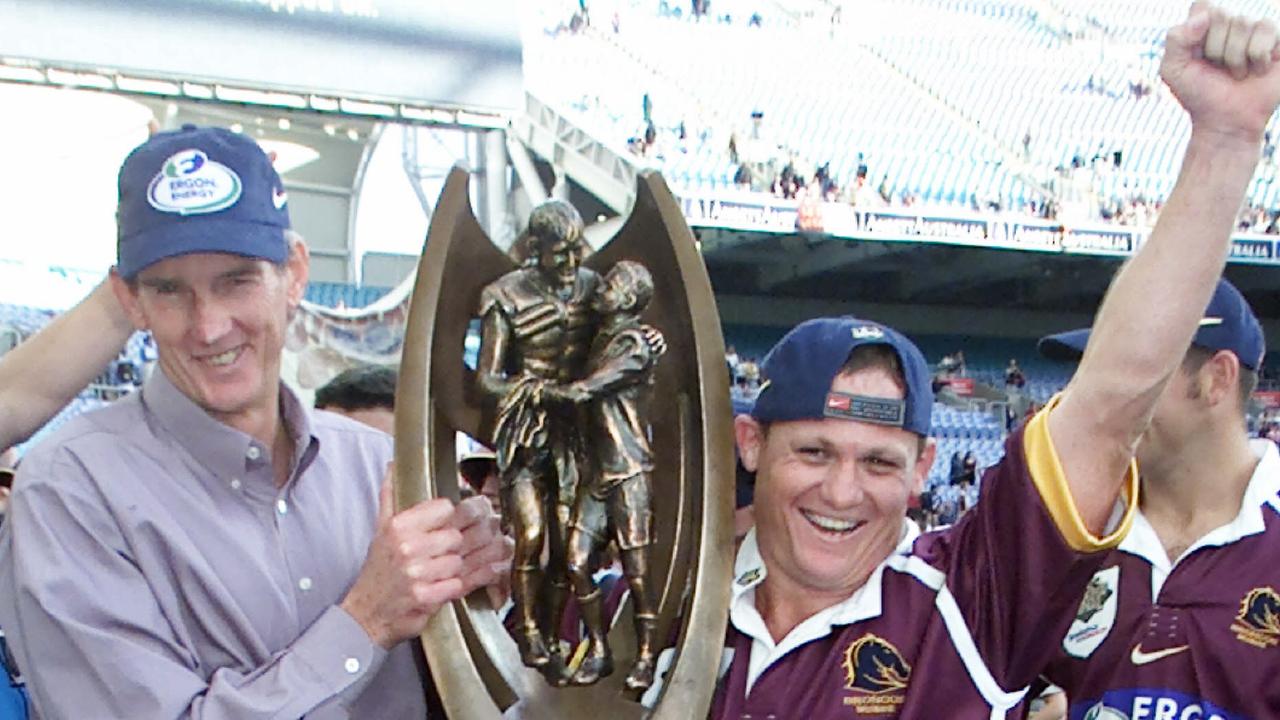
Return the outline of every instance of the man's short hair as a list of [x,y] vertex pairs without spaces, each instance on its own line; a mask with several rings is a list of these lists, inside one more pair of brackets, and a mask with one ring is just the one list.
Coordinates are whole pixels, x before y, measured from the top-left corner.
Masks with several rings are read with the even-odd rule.
[[390,367],[375,365],[362,365],[343,371],[318,390],[315,395],[315,407],[321,409],[336,407],[348,411],[380,408],[394,411],[397,379],[397,371]]
[[[1241,362],[1239,366],[1240,373],[1237,388],[1239,404],[1242,414],[1247,414],[1251,398],[1257,387],[1259,380],[1259,374]],[[1199,372],[1203,367],[1218,351],[1207,349],[1193,344],[1185,355],[1181,367],[1182,372],[1190,376]],[[1199,395],[1198,387],[1193,386],[1190,392],[1190,399],[1196,399]]]

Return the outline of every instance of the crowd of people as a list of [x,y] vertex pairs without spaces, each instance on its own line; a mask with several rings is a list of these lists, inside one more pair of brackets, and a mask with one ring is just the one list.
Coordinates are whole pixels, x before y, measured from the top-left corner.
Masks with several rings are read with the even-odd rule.
[[[1242,294],[1222,278],[1240,203],[1260,157],[1264,128],[1280,100],[1280,43],[1273,25],[1237,19],[1199,1],[1166,41],[1162,76],[1192,119],[1181,178],[1147,241],[1117,276],[1090,327],[1042,339],[1044,355],[1080,362],[1070,385],[1010,436],[1004,458],[985,472],[975,501],[976,462],[952,457],[955,480],[929,505],[957,515],[949,530],[921,534],[910,518],[938,449],[931,439],[934,373],[914,342],[888,325],[848,316],[810,319],[793,327],[757,365],[755,398],[732,422],[751,511],[735,552],[725,644],[709,717],[991,718],[1069,711],[1071,717],[1276,718],[1280,596],[1280,453],[1271,443],[1251,443],[1242,422],[1265,352],[1261,326]],[[107,284],[0,360],[0,447],[11,446],[41,425],[108,364],[135,327],[152,332],[159,360],[140,390],[68,423],[22,458],[0,532],[0,620],[38,717],[361,718],[435,718],[415,640],[442,606],[512,577],[516,637],[526,664],[554,634],[534,622],[511,563],[538,562],[540,542],[514,552],[483,490],[496,477],[500,507],[521,543],[529,521],[505,503],[516,493],[545,493],[553,446],[504,445],[480,467],[479,496],[397,507],[392,491],[392,436],[366,423],[306,406],[279,378],[285,321],[300,303],[310,267],[307,245],[291,228],[282,183],[264,152],[249,138],[220,129],[187,127],[155,135],[126,158],[119,177],[118,260]],[[612,346],[585,343],[569,319],[529,326],[501,281],[485,297],[484,392],[523,388],[500,427],[540,442],[564,440],[563,405],[600,399],[591,376],[564,383],[548,375],[547,353],[570,351],[588,367]],[[611,312],[643,377],[665,346],[632,323],[648,299],[639,275],[624,272],[636,285],[597,278]],[[538,302],[584,302],[572,234],[538,238],[536,255],[516,278],[568,283],[570,293],[544,293]],[[350,414],[373,411],[338,384],[319,401]],[[640,643],[638,663],[661,695],[665,664]],[[600,596],[573,578],[589,636]],[[360,369],[355,380],[383,399],[395,378]],[[618,543],[632,603],[644,608],[644,592],[626,568],[635,545]],[[633,491],[648,485],[646,467],[618,479]],[[592,486],[594,502],[616,518],[609,489]]]

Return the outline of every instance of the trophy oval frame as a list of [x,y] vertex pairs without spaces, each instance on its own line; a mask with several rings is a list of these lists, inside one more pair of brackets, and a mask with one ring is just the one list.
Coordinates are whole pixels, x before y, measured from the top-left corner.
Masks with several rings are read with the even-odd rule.
[[[706,713],[714,691],[728,613],[732,565],[733,430],[723,341],[710,282],[695,240],[664,180],[654,171],[639,175],[634,209],[616,235],[582,264],[599,271],[624,258],[648,265],[655,283],[654,300],[644,317],[663,332],[670,348],[657,372],[652,429],[655,452],[654,495],[655,539],[651,577],[659,601],[658,638],[668,638],[678,630],[675,661],[662,678],[662,693],[652,711],[644,710],[633,693],[622,689],[621,672],[592,686],[555,688],[520,663],[517,650],[482,591],[441,608],[428,623],[421,641],[447,716],[456,720],[575,718],[611,713],[611,720],[680,720]],[[469,173],[457,166],[449,174],[434,213],[419,263],[406,328],[395,412],[395,507],[403,508],[433,497],[459,498],[455,440],[457,430],[488,443],[493,426],[491,409],[480,396],[473,372],[464,365],[461,354],[481,289],[516,265],[490,241],[475,218],[469,202]],[[634,651],[634,640],[618,621],[609,637],[619,659]]]

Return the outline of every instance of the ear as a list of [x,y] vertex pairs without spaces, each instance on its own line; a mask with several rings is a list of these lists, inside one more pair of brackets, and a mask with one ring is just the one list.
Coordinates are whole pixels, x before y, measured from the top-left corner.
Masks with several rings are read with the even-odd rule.
[[1204,365],[1195,379],[1200,385],[1203,395],[1212,406],[1225,402],[1233,402],[1237,398],[1241,368],[1238,357],[1232,352],[1222,350],[1215,353]]
[[758,469],[759,457],[764,441],[764,432],[760,424],[748,415],[743,414],[734,417],[734,431],[740,460],[748,471],[754,472]]
[[136,286],[129,283],[122,278],[114,266],[109,273],[109,279],[112,291],[119,304],[124,310],[130,321],[137,330],[148,330],[149,326],[139,301]]
[[299,306],[304,295],[309,278],[309,250],[304,240],[295,233],[291,233],[286,236],[289,243],[289,255],[286,261],[287,279],[287,295],[290,312]]
[[926,438],[924,446],[919,455],[913,469],[911,492],[913,496],[919,496],[923,491],[926,478],[935,461],[937,448],[934,438]]

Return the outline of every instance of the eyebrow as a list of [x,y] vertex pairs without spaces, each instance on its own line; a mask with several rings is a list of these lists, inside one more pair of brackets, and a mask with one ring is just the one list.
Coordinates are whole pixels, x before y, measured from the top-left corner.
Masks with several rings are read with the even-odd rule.
[[910,460],[901,453],[889,448],[881,447],[873,447],[859,454],[859,460],[869,460],[876,459],[905,467]]

